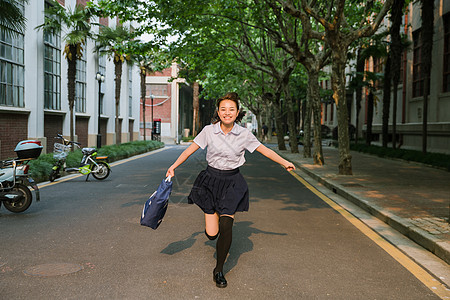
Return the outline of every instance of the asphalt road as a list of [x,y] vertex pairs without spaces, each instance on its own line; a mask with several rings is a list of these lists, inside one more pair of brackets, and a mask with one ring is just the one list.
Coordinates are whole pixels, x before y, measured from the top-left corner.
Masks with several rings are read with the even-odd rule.
[[[9,213],[3,207],[0,211],[0,299],[329,299],[439,299],[430,290],[382,249],[281,167],[258,154],[247,154],[247,163],[241,170],[250,187],[250,211],[236,215],[232,247],[225,267],[228,288],[217,289],[211,277],[215,262],[215,243],[205,238],[203,214],[197,206],[187,204],[187,196],[198,172],[206,167],[205,152],[199,151],[175,171],[174,187],[165,219],[156,231],[139,225],[139,217],[144,203],[164,177],[168,167],[186,147],[172,146],[155,153],[114,166],[112,174],[104,182],[91,178],[87,183],[84,176],[41,188],[41,202],[33,204],[27,212],[20,214]],[[36,266],[47,266],[43,275],[49,275],[53,267],[64,270],[69,263],[83,268],[78,272],[57,276],[32,276]]]

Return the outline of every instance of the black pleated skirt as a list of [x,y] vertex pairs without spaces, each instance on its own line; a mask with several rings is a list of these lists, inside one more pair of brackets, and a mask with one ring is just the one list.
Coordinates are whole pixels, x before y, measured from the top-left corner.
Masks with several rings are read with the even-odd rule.
[[212,214],[216,212],[220,215],[233,215],[237,212],[248,211],[249,207],[249,195],[247,183],[239,171],[239,168],[231,170],[220,170],[208,166],[207,169],[200,172],[195,181],[192,189],[188,198],[188,204],[196,203],[206,214]]

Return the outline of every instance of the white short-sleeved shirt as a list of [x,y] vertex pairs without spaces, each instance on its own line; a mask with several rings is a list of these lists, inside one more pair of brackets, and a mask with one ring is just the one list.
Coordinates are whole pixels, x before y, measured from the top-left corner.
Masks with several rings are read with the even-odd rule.
[[208,165],[214,168],[222,170],[229,170],[237,168],[241,166],[245,163],[245,149],[251,153],[258,148],[261,144],[253,134],[247,128],[240,126],[235,123],[231,131],[225,135],[220,126],[220,122],[214,124],[205,126],[201,132],[195,137],[194,141],[200,148],[205,149],[207,146],[207,153],[206,158]]

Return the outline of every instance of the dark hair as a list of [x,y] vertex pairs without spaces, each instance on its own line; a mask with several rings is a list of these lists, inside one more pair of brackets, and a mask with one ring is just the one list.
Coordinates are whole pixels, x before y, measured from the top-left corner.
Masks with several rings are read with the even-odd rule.
[[211,123],[215,124],[220,121],[220,118],[218,114],[218,110],[221,102],[224,100],[230,100],[234,102],[235,102],[237,109],[239,112],[235,122],[240,122],[243,118],[245,116],[246,112],[240,110],[239,101],[240,99],[237,93],[233,92],[228,92],[226,95],[216,100],[216,109],[212,118]]

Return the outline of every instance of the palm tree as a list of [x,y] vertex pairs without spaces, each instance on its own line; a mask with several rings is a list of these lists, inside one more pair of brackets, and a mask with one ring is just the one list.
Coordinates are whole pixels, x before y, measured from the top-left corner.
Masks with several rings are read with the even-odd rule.
[[0,31],[1,31],[8,35],[14,36],[18,34],[24,34],[26,26],[26,19],[21,8],[24,3],[28,3],[28,0],[0,0]]
[[150,56],[142,54],[133,54],[132,59],[136,62],[139,67],[140,71],[140,83],[141,97],[143,105],[143,127],[144,125],[143,132],[144,140],[146,140],[146,109],[145,105],[146,95],[146,78],[147,74],[153,72],[154,70],[153,63]]
[[87,39],[92,36],[90,18],[92,15],[90,10],[80,5],[76,5],[74,9],[66,8],[62,7],[58,2],[51,0],[51,7],[47,9],[44,23],[36,27],[36,29],[40,29],[54,33],[61,32],[62,26],[64,25],[67,31],[64,36],[65,47],[63,52],[68,63],[67,78],[68,76],[68,98],[70,113],[70,139],[74,141],[74,108],[75,98],[76,70],[77,60],[82,58]]
[[119,127],[119,119],[120,97],[121,86],[122,68],[124,62],[130,58],[128,54],[128,42],[131,41],[133,36],[128,29],[120,25],[119,25],[114,28],[106,27],[102,27],[97,37],[97,42],[96,51],[98,51],[100,55],[106,55],[113,60],[115,67],[115,124],[116,144],[120,144]]

